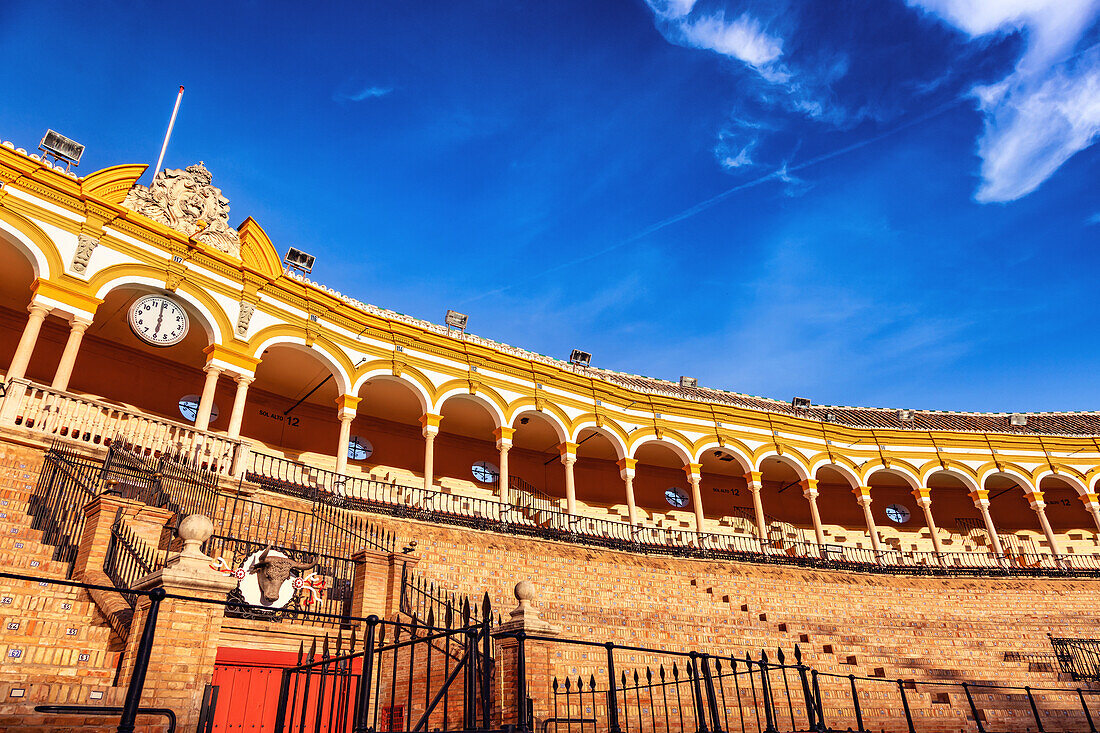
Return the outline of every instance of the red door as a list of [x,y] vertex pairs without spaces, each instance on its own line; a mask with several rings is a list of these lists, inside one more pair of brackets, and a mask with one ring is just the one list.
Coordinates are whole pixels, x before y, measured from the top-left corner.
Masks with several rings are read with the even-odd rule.
[[298,657],[297,652],[277,652],[223,647],[218,650],[212,684],[218,686],[218,697],[214,714],[213,731],[220,733],[269,733],[274,730],[282,670],[297,665]]

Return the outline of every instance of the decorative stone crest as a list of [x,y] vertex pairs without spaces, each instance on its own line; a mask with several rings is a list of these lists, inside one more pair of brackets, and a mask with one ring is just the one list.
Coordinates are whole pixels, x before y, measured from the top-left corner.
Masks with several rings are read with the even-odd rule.
[[212,175],[201,162],[183,169],[164,170],[158,173],[149,187],[134,185],[122,205],[233,257],[240,257],[240,240],[237,231],[228,225],[229,203],[218,188],[211,185]]
[[239,313],[236,328],[237,336],[246,336],[251,318],[255,310],[255,304],[242,300],[239,304]]
[[92,254],[94,250],[99,244],[99,240],[86,234],[82,233],[78,235],[77,246],[71,265],[71,269],[78,274],[83,274],[86,270]]

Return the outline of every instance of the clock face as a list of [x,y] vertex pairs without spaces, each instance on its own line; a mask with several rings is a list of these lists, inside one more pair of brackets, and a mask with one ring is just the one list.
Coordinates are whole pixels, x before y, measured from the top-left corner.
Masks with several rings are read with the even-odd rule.
[[154,346],[165,347],[179,343],[186,336],[189,326],[188,316],[181,306],[168,297],[160,295],[146,295],[135,301],[130,307],[129,316],[130,327],[139,338]]
[[892,521],[899,524],[907,522],[911,516],[909,509],[902,505],[896,504],[892,504],[887,506],[885,511],[888,518]]

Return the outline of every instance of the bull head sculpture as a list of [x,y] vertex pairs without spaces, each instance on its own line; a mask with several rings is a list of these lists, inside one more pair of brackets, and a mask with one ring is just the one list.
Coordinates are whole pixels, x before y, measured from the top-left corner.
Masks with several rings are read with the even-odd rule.
[[307,570],[317,565],[316,560],[306,563],[294,561],[288,557],[271,556],[272,545],[269,545],[260,555],[252,566],[249,572],[256,575],[259,588],[261,605],[270,606],[278,600],[281,587],[291,576],[291,571],[302,571]]

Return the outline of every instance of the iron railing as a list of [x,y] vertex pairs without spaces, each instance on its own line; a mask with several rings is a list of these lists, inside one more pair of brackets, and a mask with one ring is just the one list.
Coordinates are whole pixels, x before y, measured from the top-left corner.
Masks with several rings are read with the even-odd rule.
[[564,513],[538,497],[532,498],[519,492],[510,492],[511,504],[345,475],[264,454],[253,453],[248,479],[268,489],[339,507],[393,516],[642,553],[884,573],[935,575],[1100,575],[1100,556],[1035,554],[999,555],[989,552],[936,553],[883,550],[785,540],[762,540],[754,536],[699,532],[652,526],[636,526],[621,522]]
[[67,564],[67,578],[71,576],[85,522],[83,508],[99,491],[100,462],[81,455],[59,443],[55,443],[44,455],[43,464],[35,490],[28,503],[28,513],[31,518],[31,527],[42,532],[42,543],[54,547],[52,560]]
[[407,563],[402,563],[402,571],[399,610],[406,615],[423,619],[432,616],[437,619],[451,619],[459,616],[468,617],[480,622],[480,611],[476,602],[472,601],[470,596],[448,591],[408,569]]
[[[150,547],[124,521],[121,508],[111,528],[111,533],[104,561],[103,569],[117,589],[128,590],[133,588],[139,580],[149,575],[163,565],[158,549]],[[126,592],[121,595],[133,610],[137,597],[133,592]]]

